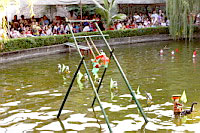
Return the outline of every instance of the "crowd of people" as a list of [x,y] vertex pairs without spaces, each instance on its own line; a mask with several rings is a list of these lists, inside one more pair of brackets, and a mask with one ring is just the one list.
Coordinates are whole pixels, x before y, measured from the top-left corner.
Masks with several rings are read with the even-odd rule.
[[[52,22],[45,15],[41,18],[34,18],[34,16],[30,19],[25,19],[23,15],[22,14],[21,19],[18,19],[16,14],[13,20],[8,25],[8,37],[11,38],[29,37],[40,36],[48,36],[52,35],[69,34],[70,30],[65,21],[65,18],[57,16],[55,18]],[[169,21],[166,16],[161,9],[157,11],[155,10],[151,13],[146,14],[144,13],[139,13],[135,12],[133,16],[128,16],[125,20],[119,21],[115,21],[113,25],[108,28],[106,28],[102,21],[99,21],[99,25],[102,31],[103,30],[111,30],[130,29],[139,28],[152,27],[163,26],[167,26],[169,25]],[[71,26],[71,30],[72,28],[75,33],[81,32],[85,32],[98,31],[93,23],[83,22],[85,23],[73,23]],[[92,16],[83,16],[83,19],[90,19],[101,20],[100,16],[94,15]],[[2,35],[3,31],[2,27],[0,25],[0,40],[2,39]],[[200,14],[198,14],[197,17],[196,23],[200,24]],[[72,19],[81,19],[77,17],[75,18]]]
[[168,21],[166,15],[161,11],[163,10],[159,10],[157,13],[155,10],[151,13],[146,14],[142,13],[139,13],[135,12],[133,16],[129,17],[124,21],[120,21],[116,22],[114,26],[113,25],[113,29],[118,29],[116,30],[125,29],[142,28],[150,27],[167,26],[169,25],[169,19]]

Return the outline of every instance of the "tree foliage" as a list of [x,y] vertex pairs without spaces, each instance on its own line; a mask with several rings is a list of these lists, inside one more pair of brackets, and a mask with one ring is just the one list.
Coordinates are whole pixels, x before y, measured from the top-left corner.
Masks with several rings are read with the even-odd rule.
[[126,15],[124,14],[118,14],[118,9],[117,4],[115,0],[112,0],[110,3],[109,0],[103,0],[104,6],[103,6],[95,0],[92,1],[95,3],[98,8],[97,13],[101,15],[101,16],[106,22],[106,27],[109,28],[109,27],[112,23],[113,21],[111,20],[121,20],[126,19]]
[[170,21],[170,25],[169,28],[170,33],[174,39],[188,38],[191,40],[193,36],[194,28],[195,17],[200,11],[200,0],[168,0],[166,1],[167,9],[167,15]]
[[[83,16],[87,16],[94,15],[95,14],[96,6],[94,5],[82,5],[82,14]],[[74,12],[76,16],[82,15],[81,14],[81,10],[79,5],[68,5],[70,6],[66,6],[66,9],[70,12]]]

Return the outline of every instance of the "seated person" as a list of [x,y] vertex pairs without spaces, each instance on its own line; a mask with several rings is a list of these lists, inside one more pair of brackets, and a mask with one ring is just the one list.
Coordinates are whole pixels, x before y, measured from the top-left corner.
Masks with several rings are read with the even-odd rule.
[[11,38],[19,38],[20,36],[20,35],[19,31],[14,30],[14,28],[11,28],[10,35]]
[[33,37],[32,33],[29,26],[26,26],[25,33],[27,38],[28,37]]
[[90,25],[86,25],[83,29],[83,32],[90,32],[91,30],[89,26]]

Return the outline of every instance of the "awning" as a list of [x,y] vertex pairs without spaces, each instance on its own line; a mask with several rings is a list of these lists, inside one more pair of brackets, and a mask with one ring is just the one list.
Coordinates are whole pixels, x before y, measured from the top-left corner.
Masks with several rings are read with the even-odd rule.
[[[91,0],[35,0],[34,5],[65,5],[80,4],[80,3],[85,4],[93,4],[95,3]],[[166,0],[116,0],[117,4],[161,4],[166,2]],[[100,3],[103,3],[103,0],[96,0]]]

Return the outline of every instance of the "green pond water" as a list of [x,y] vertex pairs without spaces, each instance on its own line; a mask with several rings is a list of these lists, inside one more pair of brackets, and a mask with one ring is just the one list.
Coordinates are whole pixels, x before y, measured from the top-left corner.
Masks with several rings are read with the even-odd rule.
[[[200,44],[199,40],[194,42],[187,45],[185,42],[172,42],[144,43],[128,45],[115,46],[115,53],[134,90],[139,86],[141,94],[137,96],[148,118],[149,123],[145,124],[143,117],[138,112],[137,106],[131,99],[130,93],[117,68],[112,59],[103,82],[103,86],[100,90],[99,95],[109,119],[113,132],[119,133],[124,132],[200,132]],[[76,51],[73,53],[66,53],[46,56],[0,65],[0,132],[18,133],[19,132],[66,132],[109,132],[108,128],[104,119],[103,115],[97,102],[95,103],[94,112],[91,106],[94,94],[88,81],[81,80],[85,87],[80,92],[77,82],[75,82],[63,110],[59,122],[56,116],[61,104],[80,59]],[[185,89],[188,102],[184,105],[184,109],[188,109],[193,102],[198,102],[195,106],[195,110],[192,114],[178,118],[173,115],[173,103],[170,97],[174,94],[181,94]],[[118,83],[118,89],[115,93],[115,97],[111,101],[109,89],[111,78]],[[64,64],[70,67],[71,73],[66,75],[58,73],[58,64]],[[149,107],[146,103],[145,91],[150,92],[153,98],[153,104]],[[164,55],[160,57],[159,52],[166,44],[168,49],[164,50]],[[92,56],[86,56],[87,64],[91,71],[92,66],[89,61]],[[197,57],[192,59],[193,50],[197,49]],[[171,51],[177,49],[180,51],[171,57]],[[82,66],[81,71],[84,75],[85,72]],[[104,71],[101,68],[99,75]],[[104,51],[108,52],[104,46]]]

